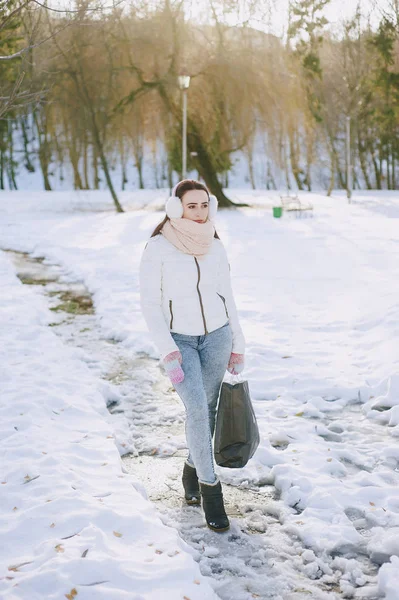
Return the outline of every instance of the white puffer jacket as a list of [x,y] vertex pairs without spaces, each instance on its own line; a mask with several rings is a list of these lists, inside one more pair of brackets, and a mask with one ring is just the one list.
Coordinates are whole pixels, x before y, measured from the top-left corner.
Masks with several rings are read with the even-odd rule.
[[230,280],[230,270],[226,252],[221,240],[214,238],[210,249],[206,255],[198,259],[191,255],[181,252],[161,234],[150,239],[144,250],[140,265],[140,289],[141,309],[151,335],[163,358],[172,352],[179,350],[170,332],[196,336],[205,335],[221,327],[229,320],[233,336],[232,352],[243,354],[245,350],[245,340],[239,323]]

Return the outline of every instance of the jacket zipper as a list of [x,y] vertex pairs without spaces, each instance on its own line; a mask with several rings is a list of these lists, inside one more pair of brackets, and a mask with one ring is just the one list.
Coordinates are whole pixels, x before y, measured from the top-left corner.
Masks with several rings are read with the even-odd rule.
[[218,293],[217,294],[221,299],[223,302],[227,318],[229,318],[228,310],[227,310],[225,298],[223,296]]
[[170,329],[172,329],[173,323],[173,317],[172,304],[172,300],[169,300],[169,308],[171,317],[170,322]]
[[204,312],[203,306],[201,293],[199,289],[200,277],[200,270],[198,262],[196,257],[194,257],[194,259],[196,263],[198,273],[197,290],[199,298],[201,310],[203,321],[205,333],[206,336],[208,334],[206,322]]

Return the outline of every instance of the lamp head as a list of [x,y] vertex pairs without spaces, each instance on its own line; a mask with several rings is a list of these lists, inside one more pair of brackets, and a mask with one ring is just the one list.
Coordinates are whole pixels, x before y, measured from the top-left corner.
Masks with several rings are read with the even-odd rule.
[[181,90],[185,90],[189,88],[190,82],[190,76],[182,74],[178,76],[178,80],[179,86]]

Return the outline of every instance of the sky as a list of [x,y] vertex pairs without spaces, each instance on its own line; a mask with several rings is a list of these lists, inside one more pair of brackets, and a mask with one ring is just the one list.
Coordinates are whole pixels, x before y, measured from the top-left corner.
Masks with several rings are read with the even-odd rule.
[[[283,36],[287,28],[289,0],[269,0],[270,4],[269,10],[265,11],[264,14],[259,14],[257,19],[252,21],[251,25],[262,30],[266,30],[275,35],[279,36]],[[325,8],[324,13],[329,22],[333,28],[337,28],[343,19],[350,18],[355,12],[359,0],[331,0],[330,4]],[[392,0],[361,0],[360,4],[365,18],[369,18],[372,26],[376,26],[380,20],[382,12],[388,9]],[[190,14],[194,17],[204,11],[204,6],[209,5],[208,0],[186,0],[186,5]],[[228,21],[233,25],[246,20],[248,16],[242,9],[238,21],[236,14]],[[237,8],[240,4],[240,0],[237,0]],[[260,4],[266,4],[265,1]]]
[[[289,0],[269,0],[269,9],[262,14],[258,13],[257,18],[250,21],[250,25],[278,36],[283,36],[286,30]],[[338,28],[343,19],[346,19],[353,15],[359,2],[359,0],[331,0],[330,4],[325,8],[324,13],[333,28]],[[375,27],[378,23],[384,10],[388,10],[393,0],[360,0],[362,10],[364,15],[369,17],[371,25]],[[210,5],[209,0],[185,0],[185,10],[188,18],[203,20]],[[232,25],[240,24],[248,19],[248,15],[241,7],[248,4],[248,0],[236,0],[235,5],[237,9],[227,21]],[[57,9],[71,6],[74,0],[49,0],[48,5]],[[148,0],[148,5],[159,4],[159,0]],[[106,6],[108,0],[102,0]],[[266,1],[258,4],[267,5]],[[111,6],[114,0],[109,0]],[[127,6],[130,0],[125,0]]]

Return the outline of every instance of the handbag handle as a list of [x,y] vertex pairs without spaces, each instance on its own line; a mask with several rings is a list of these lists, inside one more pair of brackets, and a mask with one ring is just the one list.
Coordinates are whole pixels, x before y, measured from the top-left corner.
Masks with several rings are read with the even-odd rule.
[[224,379],[226,382],[234,385],[238,383],[241,383],[246,380],[243,377],[241,373],[239,374],[234,375],[226,371],[226,375]]

